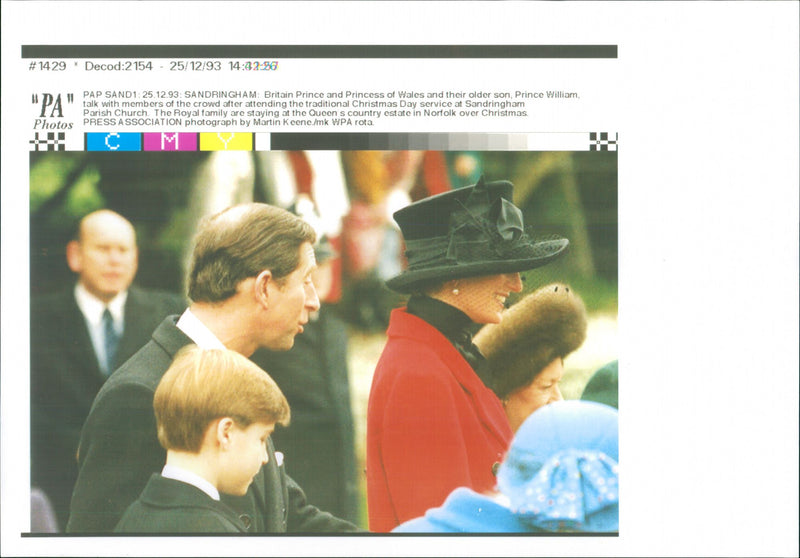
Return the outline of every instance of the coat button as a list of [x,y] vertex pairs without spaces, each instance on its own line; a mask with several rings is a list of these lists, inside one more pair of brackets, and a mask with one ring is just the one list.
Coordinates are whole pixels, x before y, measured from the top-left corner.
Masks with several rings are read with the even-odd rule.
[[252,523],[252,521],[251,517],[247,514],[243,514],[239,516],[239,518],[242,522],[247,530],[249,531],[251,527]]
[[492,466],[491,470],[493,475],[496,476],[500,467],[500,462],[495,462]]

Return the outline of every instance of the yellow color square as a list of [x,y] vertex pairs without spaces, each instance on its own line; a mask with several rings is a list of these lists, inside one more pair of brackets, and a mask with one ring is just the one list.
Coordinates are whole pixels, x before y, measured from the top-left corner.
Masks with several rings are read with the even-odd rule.
[[199,147],[200,151],[251,151],[253,148],[253,133],[221,132],[204,132],[199,134],[200,138],[200,143]]

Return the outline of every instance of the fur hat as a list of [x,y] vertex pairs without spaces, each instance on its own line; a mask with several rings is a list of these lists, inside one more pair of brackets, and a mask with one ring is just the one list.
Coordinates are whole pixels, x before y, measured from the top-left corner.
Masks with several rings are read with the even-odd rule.
[[508,181],[487,182],[481,177],[477,184],[429,197],[413,203],[394,213],[394,218],[402,231],[406,247],[407,269],[387,281],[388,288],[403,293],[411,293],[424,284],[461,278],[524,271],[545,265],[563,253],[569,243],[567,239],[558,237],[534,240],[526,233],[521,210],[511,202],[513,185]]
[[528,385],[554,358],[563,358],[581,346],[586,337],[587,327],[586,307],[580,297],[565,284],[550,284],[527,295],[504,312],[500,323],[486,325],[475,335],[474,342],[487,359],[487,365],[492,372],[492,388],[501,400],[519,388]]

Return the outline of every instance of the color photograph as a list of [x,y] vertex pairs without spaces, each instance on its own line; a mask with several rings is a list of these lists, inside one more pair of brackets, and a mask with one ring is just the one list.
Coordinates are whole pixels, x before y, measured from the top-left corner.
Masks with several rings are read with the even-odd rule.
[[[175,321],[187,308],[218,308],[240,292],[210,299],[196,290],[197,267],[222,248],[199,255],[203,228],[229,208],[273,207],[308,224],[313,232],[312,279],[317,302],[305,304],[300,326],[281,342],[260,335],[255,321],[223,345],[248,357],[272,378],[292,409],[289,425],[274,424],[269,451],[314,506],[344,521],[339,525],[300,523],[277,526],[278,532],[345,531],[351,527],[374,532],[617,532],[618,494],[602,485],[564,487],[564,499],[539,512],[515,512],[498,525],[496,517],[461,526],[422,519],[426,512],[445,506],[456,489],[470,489],[473,496],[503,503],[502,510],[524,510],[529,503],[513,501],[523,486],[509,482],[502,493],[498,475],[514,436],[534,411],[555,402],[575,401],[560,420],[575,421],[597,409],[580,410],[581,400],[593,402],[612,414],[616,452],[618,256],[617,151],[532,151],[345,150],[166,152],[34,152],[30,154],[31,474],[33,533],[110,532],[166,460],[149,403],[142,396],[120,399],[125,377],[167,319]],[[601,490],[607,501],[601,506],[574,506],[575,501]],[[238,252],[213,264],[231,271],[246,266]],[[617,458],[604,454],[605,480],[615,485]],[[255,242],[244,229],[226,243]],[[252,528],[270,529],[270,518],[252,518]],[[552,440],[554,453],[577,449],[558,446],[577,440]],[[257,265],[240,276],[247,279],[264,271]],[[114,418],[103,415],[103,401],[114,409]],[[454,387],[466,396],[452,401]]]

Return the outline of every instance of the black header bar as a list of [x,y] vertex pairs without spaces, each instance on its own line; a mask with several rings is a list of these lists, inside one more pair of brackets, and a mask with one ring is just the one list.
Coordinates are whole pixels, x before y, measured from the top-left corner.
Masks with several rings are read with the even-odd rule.
[[256,59],[295,58],[352,59],[414,59],[418,58],[443,59],[459,59],[482,58],[490,59],[561,58],[617,58],[617,45],[21,45],[21,58],[83,58],[90,59],[113,58],[172,58],[176,59],[223,58]]

